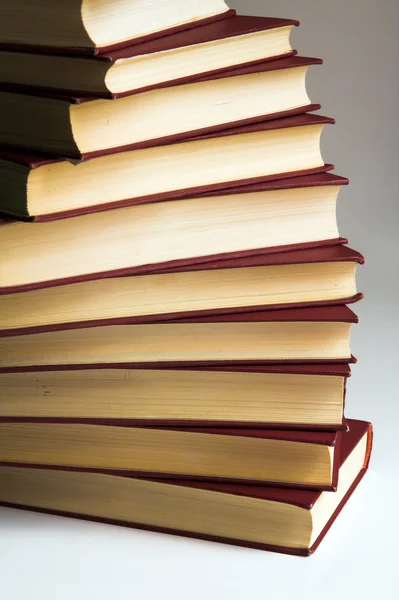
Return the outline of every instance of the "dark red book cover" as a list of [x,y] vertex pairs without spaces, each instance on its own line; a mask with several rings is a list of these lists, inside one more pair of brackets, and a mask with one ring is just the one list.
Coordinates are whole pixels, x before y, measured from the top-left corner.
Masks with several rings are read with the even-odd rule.
[[337,244],[337,245],[320,247],[288,250],[284,252],[266,253],[265,254],[259,253],[249,256],[241,256],[237,253],[233,255],[229,255],[222,258],[216,259],[212,257],[207,261],[201,263],[184,266],[177,269],[172,267],[163,267],[155,268],[153,274],[196,271],[227,269],[233,269],[246,267],[271,266],[297,264],[309,264],[329,262],[355,262],[360,265],[363,265],[365,261],[363,255],[357,251],[346,246]]
[[[363,466],[342,500],[326,524],[319,536],[311,547],[307,549],[299,549],[258,543],[197,533],[164,528],[123,521],[118,521],[70,512],[34,507],[22,503],[16,504],[0,502],[4,506],[69,517],[118,525],[150,531],[165,533],[246,547],[300,556],[309,556],[315,552],[368,469],[372,449],[373,433],[371,424],[361,421],[349,420],[349,433],[342,434],[339,465],[341,467],[364,435],[368,433],[368,444]],[[153,479],[148,480],[168,484],[202,489],[224,494],[249,497],[292,505],[310,511],[322,495],[322,491],[303,490],[264,486],[253,486],[240,484],[216,483],[187,480],[182,481],[169,479]]]
[[[271,254],[258,254],[250,256],[231,256],[217,260],[210,258],[210,262],[205,262],[178,267],[156,268],[149,275],[158,275],[164,273],[193,272],[198,271],[248,268],[252,267],[335,262],[354,262],[360,265],[364,264],[364,258],[360,253],[345,246],[338,245],[305,250],[297,250]],[[363,298],[363,294],[357,294],[351,297],[330,301],[323,301],[250,306],[217,308],[212,309],[158,314],[153,317],[157,322],[178,319],[184,316],[196,317],[273,310],[317,306],[341,305],[355,303]],[[10,336],[53,331],[58,331],[72,328],[89,327],[98,325],[116,325],[126,323],[126,318],[115,317],[107,319],[95,319],[84,321],[72,321],[50,325],[42,325],[29,327],[0,330],[0,338]],[[19,287],[16,292],[26,292],[30,290],[47,287],[51,281],[46,283]],[[148,316],[137,316],[129,319],[130,324],[148,322]],[[77,282],[68,280],[67,282],[60,281],[54,282],[54,287]],[[0,295],[6,295],[10,293],[9,289],[4,288],[0,290]],[[107,273],[98,275],[97,279],[105,278]],[[94,279],[94,277],[88,276],[78,281]],[[107,275],[112,279],[117,276],[112,272]],[[132,268],[131,275],[136,277],[137,273]],[[27,296],[27,306],[30,301]],[[130,275],[125,272],[124,276]]]
[[[351,376],[351,369],[348,363],[330,363],[316,364],[312,363],[292,364],[283,364],[279,364],[255,365],[256,364],[234,365],[227,364],[216,366],[209,366],[205,368],[201,366],[195,365],[191,367],[181,366],[175,366],[171,368],[174,370],[190,370],[205,371],[203,370],[230,372],[276,373],[291,374],[335,376],[347,378]],[[160,368],[170,370],[171,367],[164,365]],[[153,369],[147,365],[139,368]],[[353,358],[352,363],[357,361]]]
[[[247,312],[243,314],[237,313],[226,315],[195,317],[187,316],[176,318],[170,321],[171,323],[182,322],[180,323],[201,322],[215,323],[226,322],[335,322],[358,323],[358,318],[353,311],[346,306],[335,306],[307,308],[288,308],[284,310]],[[150,318],[145,322],[157,322],[157,318],[154,319]]]
[[[117,369],[124,370],[132,368],[150,370],[158,369],[166,370],[205,371],[203,370],[231,372],[278,373],[334,376],[351,377],[351,369],[348,363],[355,364],[358,360],[352,356],[350,361],[339,363],[305,363],[295,364],[291,363],[269,364],[241,363],[234,364],[230,363],[226,363],[219,365],[209,365],[205,366],[197,364],[189,365],[163,363],[156,366],[146,363],[140,366],[132,367],[125,363],[114,364],[102,364],[95,367],[97,369]],[[65,372],[79,370],[89,370],[94,367],[80,364],[60,367],[49,366],[39,369],[43,372],[60,371]],[[37,371],[37,367],[26,367],[28,368],[18,369],[19,372],[33,372]],[[11,372],[10,370],[4,371],[1,372]]]

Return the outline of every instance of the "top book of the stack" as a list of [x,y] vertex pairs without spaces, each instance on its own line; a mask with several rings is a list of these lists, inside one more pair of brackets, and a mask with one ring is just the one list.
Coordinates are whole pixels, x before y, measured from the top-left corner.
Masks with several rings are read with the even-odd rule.
[[1,0],[0,43],[14,49],[25,47],[93,54],[118,47],[126,46],[138,40],[154,38],[164,34],[194,27],[199,23],[221,19],[233,14],[223,0],[153,0],[141,0]]
[[[63,38],[54,37],[50,40],[44,34],[32,47],[31,35],[34,27],[29,23],[29,32],[23,27],[24,17],[17,21],[22,34],[17,37],[6,32],[5,19],[0,22],[0,87],[4,89],[39,89],[82,96],[113,97],[125,95],[177,83],[186,83],[200,76],[219,73],[238,66],[247,66],[268,60],[294,54],[290,41],[290,33],[299,23],[293,20],[235,15],[234,10],[204,21],[193,21],[174,33],[170,30],[159,32],[157,39],[152,35],[128,41],[111,50],[103,48],[74,48],[57,45]],[[109,4],[113,10],[124,13],[120,0]],[[147,10],[146,24],[150,32],[154,20]],[[111,22],[107,31],[118,34],[118,27]],[[168,11],[173,14],[173,6],[168,2]],[[98,56],[86,56],[90,51]],[[186,1],[185,6],[194,4]],[[51,42],[55,47],[46,46]],[[131,0],[130,5],[138,4]],[[54,2],[55,8],[60,2]]]

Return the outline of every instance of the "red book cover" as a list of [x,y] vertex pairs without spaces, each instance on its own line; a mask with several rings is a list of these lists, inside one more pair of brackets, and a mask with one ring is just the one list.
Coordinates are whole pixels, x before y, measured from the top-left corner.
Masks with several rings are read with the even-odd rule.
[[[182,536],[276,552],[301,556],[309,556],[315,552],[335,520],[363,477],[368,469],[372,448],[373,433],[371,424],[361,421],[350,420],[349,433],[342,435],[339,464],[340,468],[344,466],[350,455],[364,435],[369,436],[363,466],[344,495],[315,541],[309,548],[297,548],[265,544],[226,537],[222,537],[195,532],[152,526],[142,523],[111,519],[84,514],[78,514],[74,511],[57,510],[51,501],[40,506],[31,506],[22,498],[16,502],[0,502],[4,506],[23,509],[86,520],[96,521],[157,532],[173,534]],[[244,497],[248,497],[291,505],[310,511],[326,492],[318,491],[291,489],[279,487],[255,486],[240,484],[202,482],[190,480],[154,479],[146,479],[154,482],[213,491],[217,493]]]
[[[93,365],[89,366],[81,364],[58,367],[48,366],[40,369],[41,372],[61,371],[65,372],[78,370],[103,369],[119,369],[124,370],[134,368],[150,370],[157,369],[171,370],[200,371],[206,370],[219,371],[246,372],[263,373],[277,373],[319,375],[351,377],[351,369],[349,363],[354,364],[358,361],[353,355],[349,361],[340,363],[302,363],[272,364],[240,363],[234,364],[230,363],[226,363],[218,365],[202,365],[196,364],[190,365],[178,363],[161,363],[156,365],[145,363],[141,365],[133,367],[126,363]],[[17,369],[16,372],[35,372],[39,369],[35,367],[29,367],[21,369]],[[15,370],[0,370],[0,372],[12,372]]]
[[[337,245],[304,250],[298,250],[276,253],[257,254],[250,256],[229,256],[216,260],[212,257],[207,261],[195,264],[167,267],[157,266],[148,275],[156,275],[170,273],[249,268],[253,267],[337,262],[354,262],[360,265],[364,264],[364,258],[360,253],[345,246]],[[327,301],[289,303],[274,305],[264,305],[216,308],[206,310],[186,311],[158,314],[152,318],[158,322],[178,319],[185,316],[197,317],[271,310],[317,306],[341,305],[355,303],[363,298],[363,294],[359,293],[350,297]],[[0,329],[0,337],[55,331],[73,328],[122,324],[126,323],[126,318],[113,317],[108,319],[93,319],[82,322],[72,320],[68,322],[9,329]],[[52,282],[46,282],[42,284],[32,284],[28,286],[19,287],[16,292],[24,292],[47,287]],[[66,294],[68,290],[65,285],[94,279],[93,275],[78,280],[65,282],[61,281],[54,282],[53,287],[62,286]],[[137,316],[129,319],[130,324],[148,322],[148,316]],[[121,273],[110,272],[98,275],[97,279],[120,277]],[[133,269],[129,272],[124,271],[123,276],[137,276],[138,272]],[[0,296],[11,294],[10,289],[4,288],[0,292]],[[27,306],[29,303],[29,294],[26,298]],[[49,309],[52,304],[49,299]]]

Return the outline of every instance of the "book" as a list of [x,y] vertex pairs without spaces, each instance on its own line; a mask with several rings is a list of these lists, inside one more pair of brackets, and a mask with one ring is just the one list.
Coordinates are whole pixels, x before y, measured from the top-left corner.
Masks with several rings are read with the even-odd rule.
[[78,55],[63,55],[51,53],[0,50],[0,87],[4,89],[40,89],[80,95],[113,98],[129,93],[151,89],[162,85],[186,82],[198,77],[232,68],[290,55],[293,51],[289,40],[291,30],[300,23],[293,20],[238,15],[223,19],[173,34],[99,54],[95,58]]
[[[102,425],[82,423],[45,423],[37,422],[0,422],[0,466],[16,466],[98,472],[137,477],[178,478],[196,480],[234,482],[335,491],[338,485],[339,457],[342,439],[346,434],[342,431],[329,432],[292,430],[254,429],[207,427],[143,427],[120,425]],[[352,421],[348,419],[347,426],[351,430]]]
[[335,493],[321,491],[299,490],[238,484],[152,479],[141,479],[97,473],[33,469],[9,466],[0,468],[0,501],[2,505],[104,522],[249,547],[306,556],[313,554],[368,469],[372,444],[372,426],[359,420],[353,423],[349,433],[342,438],[338,488]]
[[112,152],[117,149],[133,149],[142,145],[157,145],[242,125],[306,112],[321,106],[311,104],[306,90],[305,77],[310,65],[321,64],[322,60],[302,57],[291,57],[278,61],[266,62],[210,76],[202,80],[123,97],[111,102],[107,99],[71,98],[56,96],[0,91],[0,142],[2,146],[27,152],[41,152],[55,156],[84,160]]
[[70,214],[77,210],[104,206],[115,207],[151,198],[171,198],[182,197],[189,192],[193,194],[271,179],[323,171],[325,167],[320,150],[320,138],[324,125],[334,123],[333,119],[318,115],[302,114],[224,130],[160,146],[139,148],[102,156],[74,165],[66,161],[0,151],[0,212],[25,217],[58,213]]
[[158,198],[143,204],[52,221],[32,223],[4,221],[1,227],[0,252],[7,253],[7,261],[3,261],[0,272],[0,294],[15,292],[112,276],[146,274],[165,269],[179,270],[192,264],[210,262],[233,257],[239,259],[251,255],[340,244],[346,241],[339,237],[336,214],[337,197],[342,185],[347,185],[348,179],[327,173],[318,175],[289,178],[204,194],[175,201]]
[[357,293],[355,277],[357,266],[364,263],[364,259],[360,253],[341,245],[303,250],[298,250],[225,259],[165,269],[155,267],[148,275],[138,275],[104,278],[25,291],[0,295],[0,336],[50,331],[76,326],[80,323],[108,325],[117,324],[127,318],[132,322],[139,322],[151,315],[159,321],[184,316],[201,316],[292,307],[353,303],[363,297]]
[[0,27],[0,44],[3,48],[14,49],[58,51],[94,54],[117,47],[129,45],[134,41],[149,39],[216,20],[232,16],[236,12],[229,9],[223,0],[185,0],[170,0],[166,3],[162,0],[152,0],[150,8],[146,8],[142,2],[115,0],[111,3],[86,0],[79,2],[63,2],[52,0],[13,0],[13,2],[5,2]]
[[160,363],[187,365],[200,364],[242,364],[290,362],[339,362],[346,363],[351,360],[349,337],[352,324],[358,321],[356,316],[347,306],[331,306],[299,309],[291,309],[201,317],[189,317],[159,322],[152,317],[137,324],[130,324],[127,318],[125,324],[87,327],[86,323],[81,323],[74,329],[0,338],[0,371],[5,372],[32,367],[39,369],[50,366],[81,365],[96,367],[100,365],[128,365],[133,366],[145,364],[156,365]]
[[231,366],[178,368],[160,364],[157,368],[126,369],[122,368],[106,368],[88,369],[78,365],[73,368],[0,374],[0,422],[26,422],[83,423],[119,425],[230,427],[264,428],[266,423],[268,428],[335,430],[346,429],[346,422],[343,417],[346,383],[352,372],[348,364],[297,365]]

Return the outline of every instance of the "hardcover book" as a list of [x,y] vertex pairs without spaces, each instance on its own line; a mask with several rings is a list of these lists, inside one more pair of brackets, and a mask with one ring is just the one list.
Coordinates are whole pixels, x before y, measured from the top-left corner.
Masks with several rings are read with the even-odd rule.
[[50,366],[83,365],[95,367],[99,365],[157,365],[161,363],[184,365],[278,363],[337,362],[346,363],[351,360],[349,341],[351,325],[359,320],[347,306],[330,306],[325,307],[252,312],[204,317],[189,317],[159,322],[154,317],[137,324],[131,324],[127,318],[125,324],[87,327],[83,322],[74,329],[0,338],[0,371],[5,372],[32,367],[39,370]]
[[[307,488],[336,491],[338,483],[340,449],[344,432],[328,432],[238,428],[192,427],[157,428],[70,423],[14,422],[0,422],[0,466],[27,466],[53,469],[58,468],[76,471],[87,471],[145,477],[188,478],[195,480],[219,481]],[[353,422],[349,419],[346,426],[351,429]]]
[[291,31],[299,22],[293,20],[246,16],[233,16],[183,31],[100,54],[94,58],[77,55],[46,54],[42,51],[25,51],[12,52],[0,49],[0,87],[7,89],[40,89],[89,96],[114,98],[127,94],[151,89],[167,84],[185,83],[196,78],[240,66],[288,56],[293,53],[289,40]]
[[320,430],[337,430],[347,428],[343,414],[347,378],[352,374],[348,364],[325,364],[283,365],[259,365],[179,368],[166,365],[139,369],[107,368],[88,369],[76,364],[73,368],[0,374],[0,422],[90,423],[100,425],[231,427],[262,428],[280,428]]
[[0,295],[0,336],[43,332],[77,327],[80,323],[105,325],[118,324],[127,319],[138,323],[152,316],[159,321],[188,316],[201,316],[318,305],[354,303],[363,297],[357,292],[355,277],[357,266],[365,261],[361,254],[345,246],[337,245],[312,249],[260,254],[239,258],[235,257],[164,269],[155,267],[151,274],[104,278],[35,289]]

